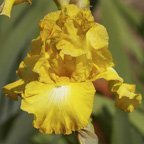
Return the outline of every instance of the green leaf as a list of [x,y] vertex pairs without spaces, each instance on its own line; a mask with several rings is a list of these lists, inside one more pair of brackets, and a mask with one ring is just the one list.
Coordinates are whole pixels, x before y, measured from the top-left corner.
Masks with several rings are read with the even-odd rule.
[[142,110],[142,112],[137,110],[138,111],[135,111],[129,115],[130,119],[130,120],[133,125],[137,130],[138,131],[144,136],[144,114]]
[[133,36],[127,27],[127,26],[124,20],[121,16],[117,8],[114,4],[112,0],[104,1],[100,1],[100,2],[102,17],[103,22],[107,29],[109,34],[110,40],[110,48],[112,52],[115,64],[116,64],[116,68],[120,74],[124,79],[128,81],[132,81],[133,77],[132,70],[131,72],[132,67],[130,67],[130,64],[129,59],[127,53],[127,48],[135,55],[140,63],[143,63],[143,52],[140,47],[137,41],[138,40],[135,40]]
[[114,118],[113,122],[112,135],[112,140],[111,138],[112,144],[132,144],[132,141],[131,136],[132,138],[131,131],[131,127],[129,122],[127,113],[123,112],[119,110],[117,110],[115,115]]
[[[12,13],[12,17],[10,19],[4,16],[0,16],[0,68],[1,66],[0,73],[0,78],[1,76],[0,85],[1,88],[6,84],[16,80],[16,70],[20,62],[21,61],[28,50],[30,46],[31,40],[37,37],[36,34],[38,34],[39,28],[39,22],[42,18],[45,15],[50,11],[55,10],[56,8],[55,3],[54,5],[53,1],[47,0],[43,0],[43,2],[39,1],[40,0],[35,0],[31,6],[27,5],[22,5],[14,7],[14,9]],[[7,121],[8,121],[14,116],[18,113],[19,106],[19,102],[15,102],[11,100],[3,95],[2,94],[2,89],[0,89],[0,133],[4,134],[7,128],[7,127],[2,128],[1,130],[1,126],[5,125]],[[6,139],[6,144],[9,143],[11,144],[22,143],[22,137],[26,139],[30,138],[30,133],[28,133],[32,131],[27,132],[27,135],[23,132],[29,130],[32,126],[32,122],[30,127],[27,122],[27,118],[23,116],[23,120],[19,121],[19,126],[15,124],[14,123],[15,127],[12,127],[12,124],[9,124],[10,129],[7,132],[8,137]],[[17,126],[21,128],[21,129],[17,128]],[[21,127],[22,125],[25,127]],[[21,126],[20,125],[21,122]]]
[[[112,52],[118,73],[123,77],[125,81],[130,82],[134,81],[133,80],[133,74],[131,70],[133,68],[131,68],[129,63],[129,59],[127,55],[127,52],[125,48],[130,41],[127,42],[128,35],[125,33],[129,33],[130,36],[130,34],[126,27],[125,26],[124,21],[120,15],[117,9],[112,0],[106,0],[108,1],[102,0],[100,2],[101,11],[102,15],[102,19],[109,33],[110,41],[110,48]],[[113,118],[112,127],[112,132],[111,143],[114,144],[127,144],[132,143],[131,136],[132,138],[131,127],[128,116],[127,114],[119,110],[117,110]],[[139,57],[139,51],[137,54],[137,57]],[[140,56],[141,58],[141,53]]]
[[[41,3],[40,1],[36,0],[35,0],[31,6],[25,5],[16,6],[13,11],[13,15],[9,20],[8,18],[4,16],[0,16],[0,50],[1,48],[0,55],[1,60],[0,63],[0,68],[1,66],[0,75],[1,79],[0,82],[0,86],[1,88],[6,84],[16,80],[16,70],[20,62],[28,50],[30,46],[31,40],[37,37],[36,34],[39,33],[39,25],[38,27],[39,22],[43,16],[47,14],[48,12],[53,10],[57,8],[56,7],[52,1],[45,0]],[[0,90],[0,113],[1,117],[0,121],[1,125],[3,121],[5,121],[18,111],[17,110],[18,105],[2,95],[2,90]]]
[[51,134],[53,135],[44,134],[38,133],[40,134],[36,134],[33,138],[32,141],[34,142],[32,143],[39,144],[46,144],[50,143],[63,144],[67,144],[66,140],[64,139],[63,139],[62,135],[55,135]]
[[78,140],[77,142],[75,134],[67,135],[61,135],[49,134],[51,135],[39,133],[37,134],[34,136],[33,135],[32,142],[35,144],[46,144],[50,143],[51,144],[56,144],[54,143],[59,144],[72,144],[70,143],[78,144]]
[[32,125],[32,117],[28,116],[29,115],[22,113],[24,114],[20,114],[19,116],[14,122],[11,129],[10,130],[4,142],[2,143],[5,144],[26,144],[24,143],[30,141],[30,137],[34,134],[34,129]]
[[118,0],[113,0],[113,4],[114,2],[115,4],[119,10],[119,11],[123,16],[129,23],[131,25],[136,27],[140,27],[142,23],[143,19],[143,17],[144,15],[139,11],[130,5],[125,3],[124,1]]
[[109,99],[98,94],[97,93],[94,99],[93,114],[94,115],[98,115],[102,113],[104,108],[108,110],[111,115],[114,115],[116,108],[114,102],[114,100]]
[[143,142],[143,138],[144,136],[139,133],[137,129],[134,128],[133,127],[131,132],[132,134],[132,140],[133,144],[143,144],[144,140]]

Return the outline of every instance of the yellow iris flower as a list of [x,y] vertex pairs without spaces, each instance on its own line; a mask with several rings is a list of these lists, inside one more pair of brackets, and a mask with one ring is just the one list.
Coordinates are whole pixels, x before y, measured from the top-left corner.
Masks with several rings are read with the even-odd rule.
[[6,16],[10,17],[11,11],[14,4],[19,4],[25,2],[31,3],[31,0],[4,0],[4,1],[0,6],[0,14],[3,15],[8,15]]
[[113,63],[111,54],[108,49],[108,34],[104,26],[94,22],[94,19],[89,9],[81,9],[74,5],[66,5],[62,10],[50,13],[41,20],[40,25],[40,35],[37,39],[33,40],[31,50],[26,57],[21,63],[17,72],[17,73],[20,78],[21,79],[13,83],[9,84],[4,87],[4,92],[13,99],[17,99],[17,95],[22,97],[21,109],[30,113],[34,114],[34,127],[45,133],[68,134],[83,128],[87,125],[92,112],[94,93],[95,95],[95,89],[92,82],[99,79],[104,79],[109,82],[110,89],[115,95],[116,105],[125,111],[133,111],[141,101],[141,94],[135,94],[135,86],[123,83],[123,79],[119,77],[116,71],[112,68],[114,64]]

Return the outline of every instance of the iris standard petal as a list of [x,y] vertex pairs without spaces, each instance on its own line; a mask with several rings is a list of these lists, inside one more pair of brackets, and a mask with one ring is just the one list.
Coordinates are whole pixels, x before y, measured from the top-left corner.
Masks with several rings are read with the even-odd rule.
[[95,23],[89,30],[86,35],[86,39],[90,46],[95,49],[108,48],[108,38],[109,40],[108,34],[105,27],[97,23]]

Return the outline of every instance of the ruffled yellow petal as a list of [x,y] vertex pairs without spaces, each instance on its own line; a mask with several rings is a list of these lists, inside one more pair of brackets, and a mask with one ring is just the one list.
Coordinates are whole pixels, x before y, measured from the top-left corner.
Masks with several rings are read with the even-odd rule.
[[[55,58],[50,59],[50,76],[52,73],[57,75],[59,77],[68,77],[70,79],[72,74],[75,69],[75,58],[72,57],[67,55],[68,56],[64,56],[63,60],[60,56],[53,57]],[[58,80],[54,79],[52,80],[56,81]]]
[[91,72],[93,67],[92,60],[88,60],[86,57],[86,55],[83,55],[76,58],[76,60],[75,69],[72,74],[72,78],[74,81],[81,82],[85,81],[90,79]]
[[38,79],[40,82],[49,83],[53,83],[53,81],[50,76],[50,65],[48,61],[45,57],[41,57],[36,63],[34,67],[33,66],[33,71],[38,74]]
[[31,82],[26,86],[25,93],[24,92],[21,108],[25,111],[26,111],[35,115],[34,123],[34,127],[38,128],[41,131],[45,133],[53,133],[59,134],[63,133],[64,134],[69,134],[73,132],[71,131],[76,131],[86,126],[87,124],[92,111],[93,101],[95,90],[92,83],[91,82],[77,83],[69,83],[65,85],[57,86],[59,85],[49,84],[45,84],[38,82]]
[[3,15],[8,15],[6,16],[10,17],[11,11],[14,4],[19,4],[24,2],[28,2],[31,3],[31,0],[3,0],[5,1],[1,4],[0,9],[0,14]]
[[[95,23],[92,15],[90,10],[86,9],[81,9],[74,5],[66,5],[62,10],[57,12],[53,12],[44,17],[40,24],[41,29],[40,38],[41,39],[37,40],[39,48],[42,52],[42,47],[49,57],[48,61],[50,65],[50,74],[57,82],[57,76],[67,76],[72,80],[80,82],[88,80],[93,80],[96,75],[104,71],[109,67],[113,66],[112,58],[111,54],[108,49],[108,35],[106,29],[102,25]],[[70,56],[73,64],[70,72],[70,65],[65,64],[66,62],[65,57]],[[71,11],[75,11],[74,13]],[[38,46],[33,46],[36,47]]]
[[122,110],[126,111],[131,112],[140,104],[142,100],[142,96],[140,94],[136,94],[135,91],[135,85],[132,85],[124,83],[120,85],[116,92],[117,93],[116,100],[116,105],[122,109]]
[[60,13],[60,11],[55,11],[57,12],[52,12],[45,16],[41,22],[40,23],[40,28],[43,29],[48,29],[49,28],[48,25],[49,27],[49,22],[52,23],[53,22],[54,23],[59,20],[60,16],[61,11]]
[[112,68],[108,68],[107,71],[104,72],[98,75],[96,79],[106,79],[104,80],[109,81],[110,90],[115,94],[116,105],[123,110],[128,112],[132,112],[141,102],[142,101],[142,97],[141,94],[139,94],[135,93],[135,85],[131,85],[129,84],[123,83],[123,79],[120,77],[119,76],[116,71]]
[[86,53],[87,52],[79,48],[75,49],[77,48],[70,42],[65,40],[61,40],[57,45],[57,49],[61,49],[61,50],[60,54],[62,58],[64,55],[69,55],[73,57],[77,57]]
[[17,99],[17,96],[21,96],[22,92],[23,93],[25,86],[25,82],[22,80],[18,80],[18,81],[11,83],[3,87],[3,92],[11,98],[13,99]]
[[82,48],[81,41],[80,37],[77,34],[77,29],[74,25],[73,20],[69,19],[68,18],[65,22],[63,29],[64,30],[64,34],[62,36],[61,34],[61,39],[59,41],[56,45],[57,49],[60,50],[61,50],[61,54],[65,55],[69,55],[75,57],[79,56],[85,53],[86,53]]
[[17,71],[18,76],[23,79],[23,80],[27,82],[35,80],[39,79],[38,78],[38,74],[37,73],[33,71],[33,69],[39,58],[39,56],[34,56],[30,57],[32,56],[28,56],[24,59],[25,60],[21,62]]
[[78,34],[81,35],[85,34],[95,23],[94,21],[94,17],[92,15],[91,11],[88,9],[84,9],[79,12],[74,20],[74,23],[78,30]]
[[88,43],[91,47],[95,49],[108,48],[108,38],[109,40],[108,34],[105,27],[97,23],[96,24],[91,27],[93,28],[90,28],[86,35],[86,39]]
[[81,9],[79,9],[76,5],[70,4],[72,5],[66,5],[61,11],[61,15],[65,17],[74,17],[78,14]]
[[30,56],[35,56],[33,55],[39,56],[41,54],[42,48],[42,42],[40,37],[37,38],[33,40],[32,39],[31,45],[31,49],[29,53]]
[[[115,66],[114,65],[111,53],[110,52],[107,48],[104,48],[102,49],[97,50],[93,49],[92,52],[92,60],[95,68],[98,74],[106,70],[107,68],[111,67]],[[94,78],[96,75],[93,77]]]

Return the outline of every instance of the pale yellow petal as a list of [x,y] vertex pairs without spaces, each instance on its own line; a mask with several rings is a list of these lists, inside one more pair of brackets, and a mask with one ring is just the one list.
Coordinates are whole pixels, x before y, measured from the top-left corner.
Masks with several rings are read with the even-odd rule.
[[93,105],[93,101],[95,90],[92,83],[91,82],[77,83],[70,83],[65,85],[57,86],[52,84],[52,85],[45,84],[38,82],[32,82],[26,86],[26,89],[23,98],[21,108],[25,111],[26,111],[35,115],[34,123],[34,127],[38,128],[41,131],[45,133],[53,133],[53,132],[57,134],[69,134],[73,132],[71,131],[76,131],[85,127],[88,123],[92,110]]

